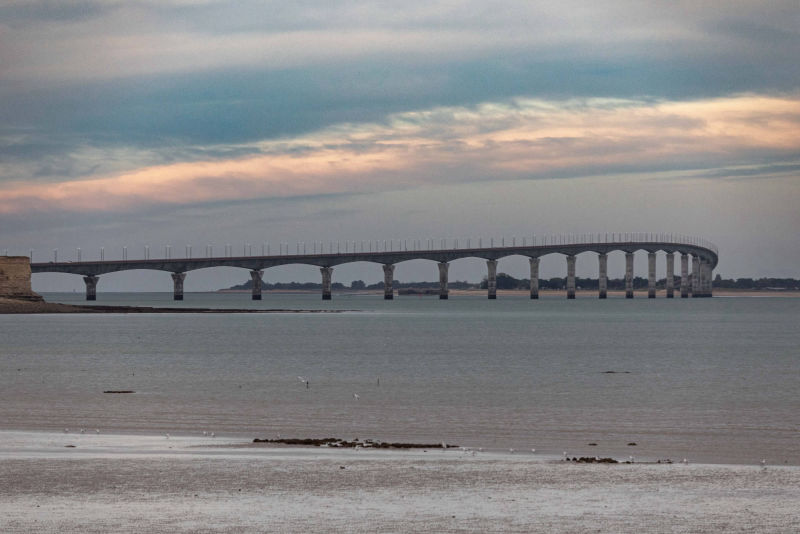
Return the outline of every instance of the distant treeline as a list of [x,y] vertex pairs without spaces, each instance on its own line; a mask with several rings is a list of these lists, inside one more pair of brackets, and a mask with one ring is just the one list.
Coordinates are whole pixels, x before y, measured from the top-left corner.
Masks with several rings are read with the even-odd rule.
[[[792,278],[755,278],[723,279],[718,274],[714,280],[714,287],[718,288],[752,290],[800,290],[800,281]],[[263,290],[321,290],[321,283],[305,282],[271,283],[263,282]],[[527,289],[531,286],[528,278],[518,279],[505,273],[498,273],[497,278],[497,289]],[[332,283],[332,290],[383,290],[384,283],[367,284],[361,280],[355,280],[348,286],[339,282]],[[392,288],[399,289],[415,288],[424,289],[435,289],[439,287],[439,282],[402,282],[395,280]],[[566,276],[539,280],[539,289],[552,289],[557,290],[566,288]],[[472,283],[464,281],[452,281],[447,284],[450,289],[487,289],[487,281],[485,277],[481,283]],[[580,289],[598,289],[598,279],[576,277],[576,287]],[[607,286],[609,290],[621,290],[625,288],[625,280],[621,278],[609,278]],[[633,280],[634,289],[645,289],[648,285],[648,279],[636,276]],[[242,284],[231,287],[232,290],[252,290],[252,279]],[[662,278],[657,281],[657,288],[665,289],[666,279]],[[674,286],[677,290],[680,286],[680,276],[674,276]]]
[[[306,282],[272,283],[262,282],[262,290],[321,290],[322,286],[321,283]],[[384,282],[380,282],[373,284],[367,284],[361,280],[355,280],[348,286],[339,282],[335,282],[331,284],[332,290],[342,290],[346,289],[357,290],[383,290],[384,286]],[[439,288],[439,282],[416,282],[404,283],[394,280],[392,285],[394,289],[409,288]],[[479,284],[462,281],[448,282],[448,287],[452,289],[475,289],[479,288]],[[235,290],[251,290],[253,283],[251,279],[246,282],[235,286],[228,289]]]

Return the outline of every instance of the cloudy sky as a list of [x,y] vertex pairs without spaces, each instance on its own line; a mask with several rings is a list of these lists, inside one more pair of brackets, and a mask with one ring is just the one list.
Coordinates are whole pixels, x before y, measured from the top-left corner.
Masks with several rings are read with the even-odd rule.
[[[312,241],[516,237],[554,233],[649,231],[699,235],[719,245],[722,276],[800,276],[800,8],[796,0],[545,2],[517,1],[299,1],[295,2],[158,0],[0,1],[0,251],[23,255],[34,249],[34,260],[73,259],[79,246],[84,259],[97,257],[102,245],[107,258],[141,255],[146,244],[156,256],[171,244],[174,256],[191,244],[196,254],[211,243],[220,255],[227,242],[236,248]],[[102,278],[99,289],[171,290],[171,281],[165,273],[120,273]],[[212,289],[249,278],[244,270],[219,269],[189,273],[186,290]],[[378,266],[354,265],[336,268],[334,281],[381,280]],[[33,286],[40,290],[83,288],[81,279],[68,275],[36,275]],[[399,265],[397,279],[436,280],[436,267],[423,261]],[[479,280],[486,269],[478,261],[454,263],[450,279]],[[266,280],[318,279],[311,267],[268,270]],[[502,259],[498,270],[521,276],[528,272],[523,258]],[[564,275],[563,257],[543,259],[543,276]],[[578,275],[596,275],[596,258],[583,254],[578,261]],[[610,276],[622,276],[622,256],[609,259]]]

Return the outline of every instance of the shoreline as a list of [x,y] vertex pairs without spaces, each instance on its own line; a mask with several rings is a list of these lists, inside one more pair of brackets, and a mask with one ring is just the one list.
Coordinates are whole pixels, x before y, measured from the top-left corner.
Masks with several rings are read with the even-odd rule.
[[340,313],[351,310],[317,309],[246,309],[212,308],[166,307],[96,305],[76,305],[39,301],[0,298],[0,314],[89,314],[102,313],[125,314],[143,313],[150,314],[172,313],[187,314],[212,314],[223,313],[227,314],[238,313],[256,314],[273,313]]
[[[6,482],[0,490],[0,529],[4,532],[301,532],[553,532],[710,532],[795,531],[800,523],[800,467],[746,465],[666,464],[582,464],[544,457],[497,452],[324,449],[284,447],[255,448],[227,447],[225,438],[60,434],[2,432],[0,436],[0,478]],[[76,448],[63,446],[66,437]]]

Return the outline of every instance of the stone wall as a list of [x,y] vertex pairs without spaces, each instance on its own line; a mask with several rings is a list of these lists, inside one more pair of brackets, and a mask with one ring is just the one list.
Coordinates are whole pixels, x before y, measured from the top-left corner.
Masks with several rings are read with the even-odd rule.
[[0,297],[30,300],[42,300],[42,297],[32,291],[31,286],[31,276],[30,261],[28,257],[22,256],[0,256]]

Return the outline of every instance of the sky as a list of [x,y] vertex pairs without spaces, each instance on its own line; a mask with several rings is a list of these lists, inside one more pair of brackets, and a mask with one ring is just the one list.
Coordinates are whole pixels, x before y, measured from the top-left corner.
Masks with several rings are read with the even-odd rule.
[[[502,238],[564,233],[665,232],[701,236],[719,246],[722,277],[800,277],[800,5],[795,1],[491,1],[306,1],[289,2],[189,0],[0,1],[0,253],[34,256],[34,261],[69,260],[98,258],[102,246],[106,259],[141,257],[148,245],[152,256],[182,255],[190,244],[195,256],[209,245],[221,256],[227,243],[235,249],[313,242]],[[102,276],[97,290],[172,290],[168,273],[136,271]],[[250,279],[245,269],[221,268],[188,273],[186,291],[213,290]],[[32,285],[39,291],[83,289],[81,278],[65,274],[36,274]],[[439,272],[431,261],[400,263],[394,277],[402,281],[436,280]],[[383,280],[377,264],[337,266],[333,281]],[[319,281],[317,268],[296,266],[267,270],[265,281]],[[450,279],[478,281],[486,274],[481,260],[458,260],[451,266]],[[500,260],[497,271],[528,277],[527,259],[516,257]],[[564,276],[567,269],[562,255],[542,259],[542,276]],[[596,256],[578,256],[578,276],[597,276]],[[623,277],[623,257],[619,252],[609,256],[609,276]],[[637,274],[646,272],[646,254],[636,257]]]

